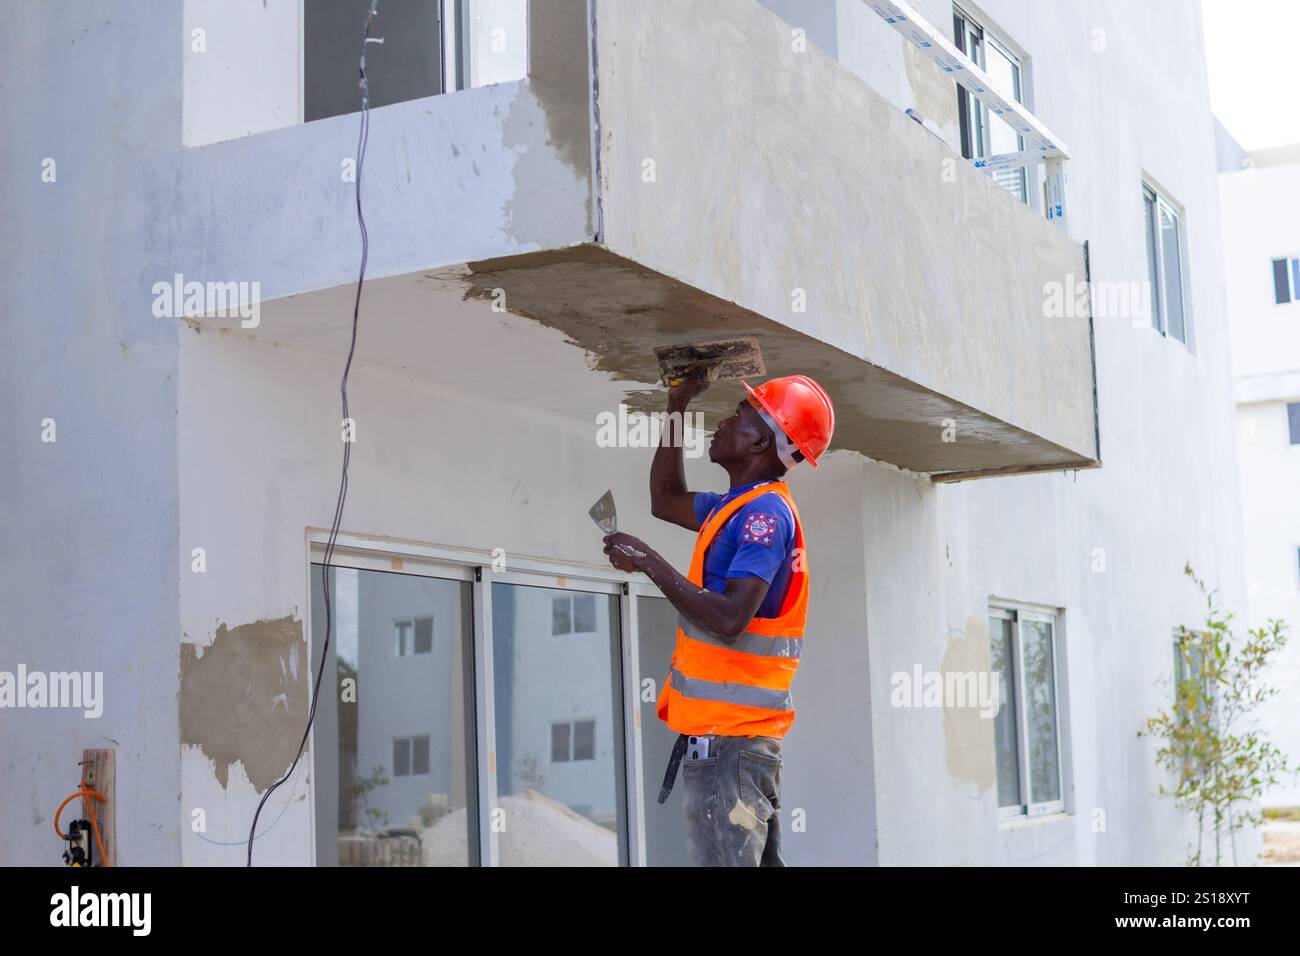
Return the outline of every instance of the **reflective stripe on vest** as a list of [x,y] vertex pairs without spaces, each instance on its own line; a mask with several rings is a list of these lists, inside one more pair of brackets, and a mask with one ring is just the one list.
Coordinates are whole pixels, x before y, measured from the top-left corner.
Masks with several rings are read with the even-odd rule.
[[730,643],[679,614],[678,619],[678,629],[690,638],[736,652],[771,657],[799,658],[801,653],[802,638],[773,637],[749,631],[743,633]]
[[777,617],[752,619],[746,630],[731,643],[679,615],[674,656],[658,702],[658,716],[679,733],[783,736],[795,717],[789,688],[799,663],[806,618],[809,584],[802,528],[796,507],[784,482],[771,482],[749,490],[710,514],[699,531],[687,578],[698,587],[703,587],[704,561],[708,547],[732,515],[750,501],[766,493],[777,493],[785,500],[794,519],[794,567]]
[[687,677],[674,667],[670,667],[669,679],[670,686],[685,697],[703,700],[710,700],[776,710],[790,710],[794,707],[789,692],[730,682],[716,682]]

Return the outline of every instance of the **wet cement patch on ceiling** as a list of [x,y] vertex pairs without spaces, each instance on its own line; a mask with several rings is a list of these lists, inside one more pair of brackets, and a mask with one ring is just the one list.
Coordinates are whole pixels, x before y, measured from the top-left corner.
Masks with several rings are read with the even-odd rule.
[[284,774],[294,759],[307,720],[309,669],[301,621],[293,616],[230,627],[219,625],[211,645],[182,644],[180,663],[180,727],[182,744],[194,745],[213,761],[215,774],[223,788],[228,786],[230,766],[241,763],[258,793],[265,790]]
[[[836,428],[832,448],[849,449],[914,472],[936,474],[995,469],[1024,470],[1089,466],[1089,462],[1068,450],[796,330],[596,246],[585,245],[559,250],[510,256],[424,274],[417,280],[432,292],[458,289],[465,300],[504,305],[506,310],[562,332],[569,342],[585,350],[590,367],[628,384],[627,405],[643,411],[663,411],[666,396],[659,386],[655,347],[748,335],[757,336],[770,376],[807,373],[827,388],[836,403]],[[732,412],[745,393],[738,382],[718,382],[693,403],[709,429]]]

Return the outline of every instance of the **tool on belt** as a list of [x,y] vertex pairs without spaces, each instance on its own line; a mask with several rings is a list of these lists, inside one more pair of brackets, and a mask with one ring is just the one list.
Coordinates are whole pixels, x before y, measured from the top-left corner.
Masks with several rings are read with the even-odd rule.
[[666,801],[674,785],[680,763],[684,757],[691,760],[705,759],[709,756],[712,740],[712,735],[695,735],[679,734],[671,753],[658,800],[661,805]]

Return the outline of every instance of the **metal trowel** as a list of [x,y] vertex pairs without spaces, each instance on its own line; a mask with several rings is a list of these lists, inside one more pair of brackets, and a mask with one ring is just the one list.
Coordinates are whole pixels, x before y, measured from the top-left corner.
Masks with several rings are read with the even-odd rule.
[[617,532],[617,523],[615,503],[611,490],[607,490],[589,510],[589,515],[598,527],[607,535]]
[[670,388],[679,384],[693,374],[702,374],[709,383],[722,379],[736,379],[766,374],[765,364],[756,337],[749,336],[729,339],[675,345],[656,348],[655,352],[660,368],[662,384]]

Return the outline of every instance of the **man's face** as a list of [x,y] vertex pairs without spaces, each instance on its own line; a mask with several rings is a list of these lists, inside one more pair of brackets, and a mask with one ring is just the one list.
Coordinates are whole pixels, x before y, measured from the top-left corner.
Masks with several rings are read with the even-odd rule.
[[767,426],[747,399],[743,399],[738,403],[735,413],[718,424],[709,446],[709,457],[712,462],[720,464],[739,461],[755,452],[755,443],[770,436]]

